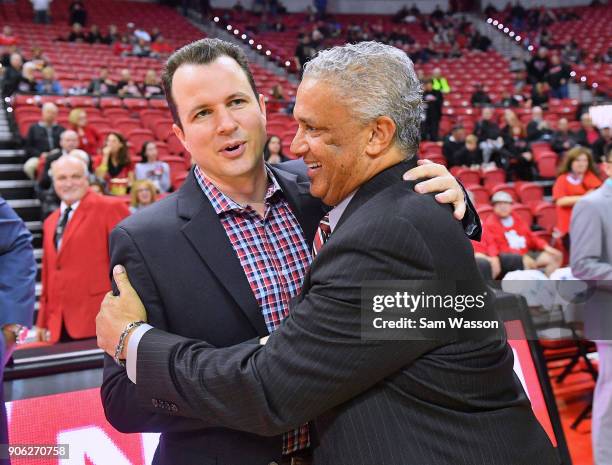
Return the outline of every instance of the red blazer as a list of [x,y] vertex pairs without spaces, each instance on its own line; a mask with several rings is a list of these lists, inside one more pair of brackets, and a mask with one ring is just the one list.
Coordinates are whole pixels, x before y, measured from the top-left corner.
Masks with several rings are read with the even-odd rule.
[[48,329],[51,333],[51,342],[55,344],[59,339],[63,320],[69,335],[75,339],[95,337],[95,319],[104,296],[111,288],[109,273],[109,234],[118,222],[130,214],[124,203],[112,198],[107,198],[89,191],[83,198],[66,227],[59,254],[56,250],[53,241],[56,227],[60,216],[60,208],[53,212],[45,221],[43,227],[43,248],[42,291],[36,325]]
[[81,129],[74,126],[73,125],[71,129],[75,130],[79,137],[79,148],[87,152],[92,159],[97,153],[102,141],[99,132],[92,126],[88,125]]

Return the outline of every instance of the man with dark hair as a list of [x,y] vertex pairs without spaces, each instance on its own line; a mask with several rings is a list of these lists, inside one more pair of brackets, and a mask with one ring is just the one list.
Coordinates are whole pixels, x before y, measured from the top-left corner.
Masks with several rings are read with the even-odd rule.
[[[174,120],[173,130],[193,158],[195,165],[179,192],[159,201],[123,222],[111,235],[112,264],[123,264],[130,274],[134,287],[150,311],[149,322],[174,334],[209,341],[221,348],[265,336],[274,331],[288,314],[289,300],[299,294],[312,257],[310,251],[317,225],[326,212],[323,204],[310,195],[306,167],[301,160],[273,166],[264,164],[263,151],[266,135],[265,99],[257,91],[243,51],[237,46],[215,39],[204,39],[183,47],[169,58],[162,80]],[[125,369],[106,356],[101,398],[109,422],[122,432],[154,431],[163,433],[153,463],[178,465],[210,463],[241,464],[276,463],[298,463],[308,455],[310,440],[307,425],[288,427],[284,434],[269,438],[225,428],[211,428],[203,421],[169,416],[144,408],[138,401],[136,386],[127,376],[134,374],[133,357]],[[441,201],[463,199],[457,184],[438,164],[417,167],[416,177],[422,177],[420,171],[446,175],[427,186],[437,191],[451,189],[437,198]],[[143,326],[127,331],[126,348],[137,348]],[[471,233],[474,220],[473,216],[464,223]],[[99,327],[103,333],[105,325],[101,319]]]

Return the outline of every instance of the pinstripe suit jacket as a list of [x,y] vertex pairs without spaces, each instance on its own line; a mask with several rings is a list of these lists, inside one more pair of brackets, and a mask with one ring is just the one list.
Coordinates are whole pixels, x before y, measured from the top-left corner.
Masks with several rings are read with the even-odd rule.
[[[559,462],[548,438],[534,416],[527,399],[513,371],[513,355],[506,342],[366,341],[361,339],[360,300],[363,280],[433,279],[469,279],[482,286],[469,241],[447,207],[438,205],[432,197],[413,194],[412,184],[399,181],[406,166],[403,162],[378,174],[359,189],[342,216],[332,236],[312,264],[301,295],[295,301],[289,316],[264,346],[249,344],[217,349],[208,344],[153,329],[145,334],[139,345],[136,389],[142,408],[171,415],[197,418],[206,425],[227,427],[264,435],[275,435],[310,420],[315,420],[317,439],[314,455],[316,465],[524,465],[528,464],[551,465]],[[245,458],[244,465],[254,463]]]

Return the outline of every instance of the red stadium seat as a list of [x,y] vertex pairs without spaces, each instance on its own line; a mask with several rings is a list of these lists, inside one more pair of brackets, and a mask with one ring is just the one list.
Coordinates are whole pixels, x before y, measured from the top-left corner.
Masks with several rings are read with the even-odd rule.
[[490,196],[489,192],[485,187],[478,185],[467,185],[466,183],[465,187],[468,191],[472,193],[476,207],[477,206],[489,204]]
[[476,209],[482,223],[486,222],[486,221],[489,216],[494,214],[492,205],[484,205],[482,206],[476,208]]
[[102,97],[99,102],[99,106],[102,108],[121,108],[123,105],[121,99],[120,99],[116,97]]
[[553,153],[546,154],[542,154],[536,161],[538,170],[540,176],[544,178],[555,178],[557,175],[557,155]]
[[146,108],[148,108],[148,102],[146,99],[142,98],[124,98],[123,100],[123,104],[127,109],[132,110],[136,110]]
[[523,183],[517,187],[517,192],[521,202],[526,205],[531,206],[532,204],[536,204],[542,201],[544,193],[542,186],[534,183]]
[[162,119],[156,120],[152,123],[153,127],[152,129],[155,135],[158,140],[166,140],[168,134],[171,129],[173,123],[171,119]]
[[186,151],[182,144],[178,138],[174,133],[175,132],[169,131],[165,139],[166,144],[167,143],[169,151],[174,155],[178,155],[178,156],[182,155],[186,153]]
[[551,233],[556,224],[556,209],[554,205],[550,203],[546,202],[542,202],[533,208],[533,212],[536,219],[537,224],[539,225],[547,231]]
[[481,176],[480,171],[473,170],[468,168],[461,168],[455,172],[454,176],[460,180],[464,185],[476,185],[480,184]]
[[518,214],[526,223],[526,224],[530,226],[533,222],[533,215],[529,207],[526,206],[518,203],[516,203],[512,205],[512,212]]
[[484,186],[490,189],[495,185],[505,183],[506,178],[506,174],[504,170],[500,169],[493,169],[495,170],[483,171],[482,175],[483,181]]
[[155,136],[150,130],[141,128],[136,128],[128,132],[127,135],[128,142],[130,142],[135,149],[135,153],[139,153],[143,144],[148,141],[155,141]]
[[131,131],[138,129],[142,129],[139,121],[134,119],[128,118],[121,118],[113,121],[113,126],[126,137]]

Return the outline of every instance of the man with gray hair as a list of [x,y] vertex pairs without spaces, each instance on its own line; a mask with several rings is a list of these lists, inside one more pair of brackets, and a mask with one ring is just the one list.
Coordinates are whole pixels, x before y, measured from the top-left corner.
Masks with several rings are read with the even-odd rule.
[[[420,85],[409,58],[399,49],[372,41],[325,50],[306,64],[293,115],[299,124],[291,149],[307,163],[311,194],[333,208],[320,224],[314,240],[313,261],[302,290],[280,328],[257,344],[243,344],[219,349],[203,341],[182,337],[151,327],[138,334],[137,353],[127,352],[126,365],[135,364],[134,389],[142,407],[169,418],[186,417],[210,428],[225,427],[271,437],[314,419],[314,464],[363,465],[483,464],[556,463],[552,447],[533,413],[513,369],[512,352],[504,339],[477,341],[363,339],[361,329],[362,287],[365,281],[459,279],[472,281],[476,289],[483,287],[470,244],[459,223],[454,220],[451,209],[413,191],[414,184],[401,179],[418,146],[422,106]],[[116,266],[114,277],[120,296],[107,295],[98,318],[98,345],[120,358],[123,344],[108,329],[112,322],[122,329],[126,322],[147,320],[147,315],[124,270]],[[236,463],[260,463],[247,459]]]
[[91,337],[95,335],[95,316],[106,290],[110,285],[108,274],[109,261],[108,250],[109,233],[119,221],[129,215],[129,210],[123,202],[90,192],[87,164],[80,158],[69,155],[63,155],[52,164],[53,187],[62,204],[43,223],[42,291],[36,325],[38,340],[53,343],[61,341]]

